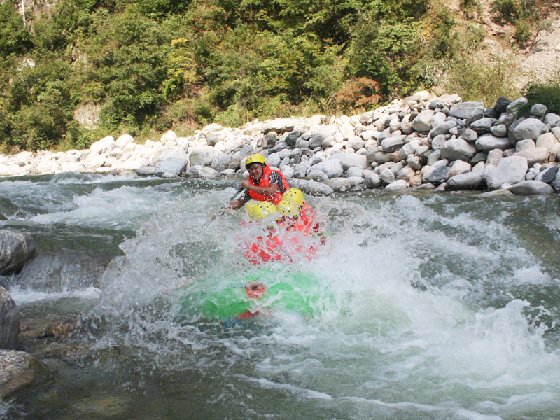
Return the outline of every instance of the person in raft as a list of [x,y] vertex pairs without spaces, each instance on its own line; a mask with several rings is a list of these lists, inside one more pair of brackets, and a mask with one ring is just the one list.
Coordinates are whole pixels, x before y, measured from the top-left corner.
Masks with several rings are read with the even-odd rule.
[[276,205],[282,200],[283,193],[289,189],[288,183],[285,177],[280,170],[271,168],[266,162],[266,158],[261,154],[257,153],[246,157],[245,165],[249,174],[247,180],[243,182],[242,186],[245,190],[245,194],[229,203],[228,207],[235,210],[240,208],[251,199],[258,201],[269,202]]

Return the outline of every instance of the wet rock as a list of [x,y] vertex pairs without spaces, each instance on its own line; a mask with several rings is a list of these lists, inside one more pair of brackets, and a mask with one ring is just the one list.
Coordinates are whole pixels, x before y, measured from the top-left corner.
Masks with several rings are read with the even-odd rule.
[[10,274],[11,273],[20,271],[26,262],[34,256],[35,252],[35,243],[29,234],[22,233],[5,230],[0,230],[0,275]]
[[8,350],[0,350],[0,397],[4,398],[15,391],[32,383],[42,368],[39,362],[31,355],[22,351]]
[[520,195],[536,195],[549,194],[554,192],[554,188],[544,182],[538,181],[522,181],[515,184],[509,189],[513,194]]
[[447,183],[447,189],[452,190],[475,189],[482,189],[486,185],[484,178],[482,174],[474,173],[464,173],[450,177]]
[[408,188],[408,183],[404,180],[397,180],[392,182],[385,187],[386,190],[391,191],[397,191],[402,190]]
[[451,160],[449,161],[458,160],[469,161],[476,153],[476,148],[470,143],[464,140],[459,138],[455,138],[446,141],[441,149],[441,158]]
[[13,349],[17,348],[18,340],[18,336],[20,328],[20,317],[19,312],[14,302],[6,289],[0,286],[0,349]]
[[306,193],[313,195],[329,195],[333,193],[333,189],[329,186],[323,183],[311,180],[293,179],[291,183],[293,187],[299,188]]
[[535,179],[535,180],[545,182],[543,183],[551,184],[555,180],[557,175],[559,171],[559,167],[550,167],[539,173]]

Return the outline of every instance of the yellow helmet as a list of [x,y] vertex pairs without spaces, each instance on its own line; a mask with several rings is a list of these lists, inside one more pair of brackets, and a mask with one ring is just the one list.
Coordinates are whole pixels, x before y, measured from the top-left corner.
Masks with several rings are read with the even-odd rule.
[[279,211],[283,216],[292,217],[297,217],[299,214],[301,205],[294,201],[284,198],[278,203],[277,207]]
[[262,220],[274,214],[278,211],[276,206],[272,203],[268,202],[255,202],[255,204],[252,208],[251,212],[249,215],[252,219],[257,220]]
[[295,202],[298,206],[298,207],[302,205],[304,201],[304,198],[303,193],[300,189],[296,188],[290,188],[283,194],[282,201],[286,200]]
[[266,158],[262,154],[258,153],[250,155],[246,158],[245,162],[245,166],[248,166],[253,163],[259,163],[263,165],[266,165]]

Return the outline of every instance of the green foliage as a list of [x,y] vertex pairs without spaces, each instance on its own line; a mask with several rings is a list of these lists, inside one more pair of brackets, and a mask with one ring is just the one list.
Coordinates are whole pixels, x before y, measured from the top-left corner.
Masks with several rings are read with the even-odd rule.
[[353,33],[348,53],[349,66],[348,73],[360,77],[365,77],[378,81],[382,93],[386,95],[402,86],[407,70],[411,67],[411,63],[408,59],[418,47],[420,32],[420,23],[411,19],[407,19],[400,21],[381,21],[371,25],[372,16],[367,14],[356,27]]
[[122,124],[133,127],[140,127],[149,116],[157,112],[165,101],[161,86],[167,74],[167,69],[165,65],[168,40],[165,34],[158,32],[155,22],[133,12],[114,15],[99,14],[94,23],[95,35],[87,41],[86,50],[90,58],[87,69],[87,87],[93,101],[102,103],[101,114],[101,125],[105,127],[115,129]]
[[560,113],[560,76],[555,79],[557,80],[550,83],[534,84],[529,87],[525,95],[529,102],[529,106],[536,104],[542,104],[547,106],[549,112],[556,113]]
[[517,42],[522,45],[526,43],[532,35],[533,29],[539,22],[539,14],[536,0],[494,0],[493,5],[493,10],[499,14],[499,20],[513,24],[515,29],[515,34],[514,36]]
[[70,70],[67,65],[56,60],[50,61],[46,60],[38,62],[35,66],[22,68],[15,76],[7,94],[6,107],[10,114],[8,120],[8,127],[11,137],[11,144],[33,150],[49,148],[56,144],[65,134],[67,125],[71,119],[75,100],[72,96],[66,79]]
[[15,2],[7,1],[0,4],[0,57],[6,57],[11,54],[22,54],[32,48],[31,36],[17,11]]

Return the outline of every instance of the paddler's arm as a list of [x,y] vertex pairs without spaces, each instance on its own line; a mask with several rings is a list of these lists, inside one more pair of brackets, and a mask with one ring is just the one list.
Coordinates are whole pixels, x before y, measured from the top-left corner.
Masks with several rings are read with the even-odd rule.
[[251,190],[259,194],[267,195],[271,196],[280,191],[280,187],[276,184],[275,183],[271,183],[270,185],[265,187],[253,185],[248,182],[249,181],[244,181],[242,185],[247,190]]
[[236,210],[240,208],[246,203],[248,202],[250,197],[249,196],[246,190],[240,197],[233,200],[226,206],[226,209],[229,209]]

